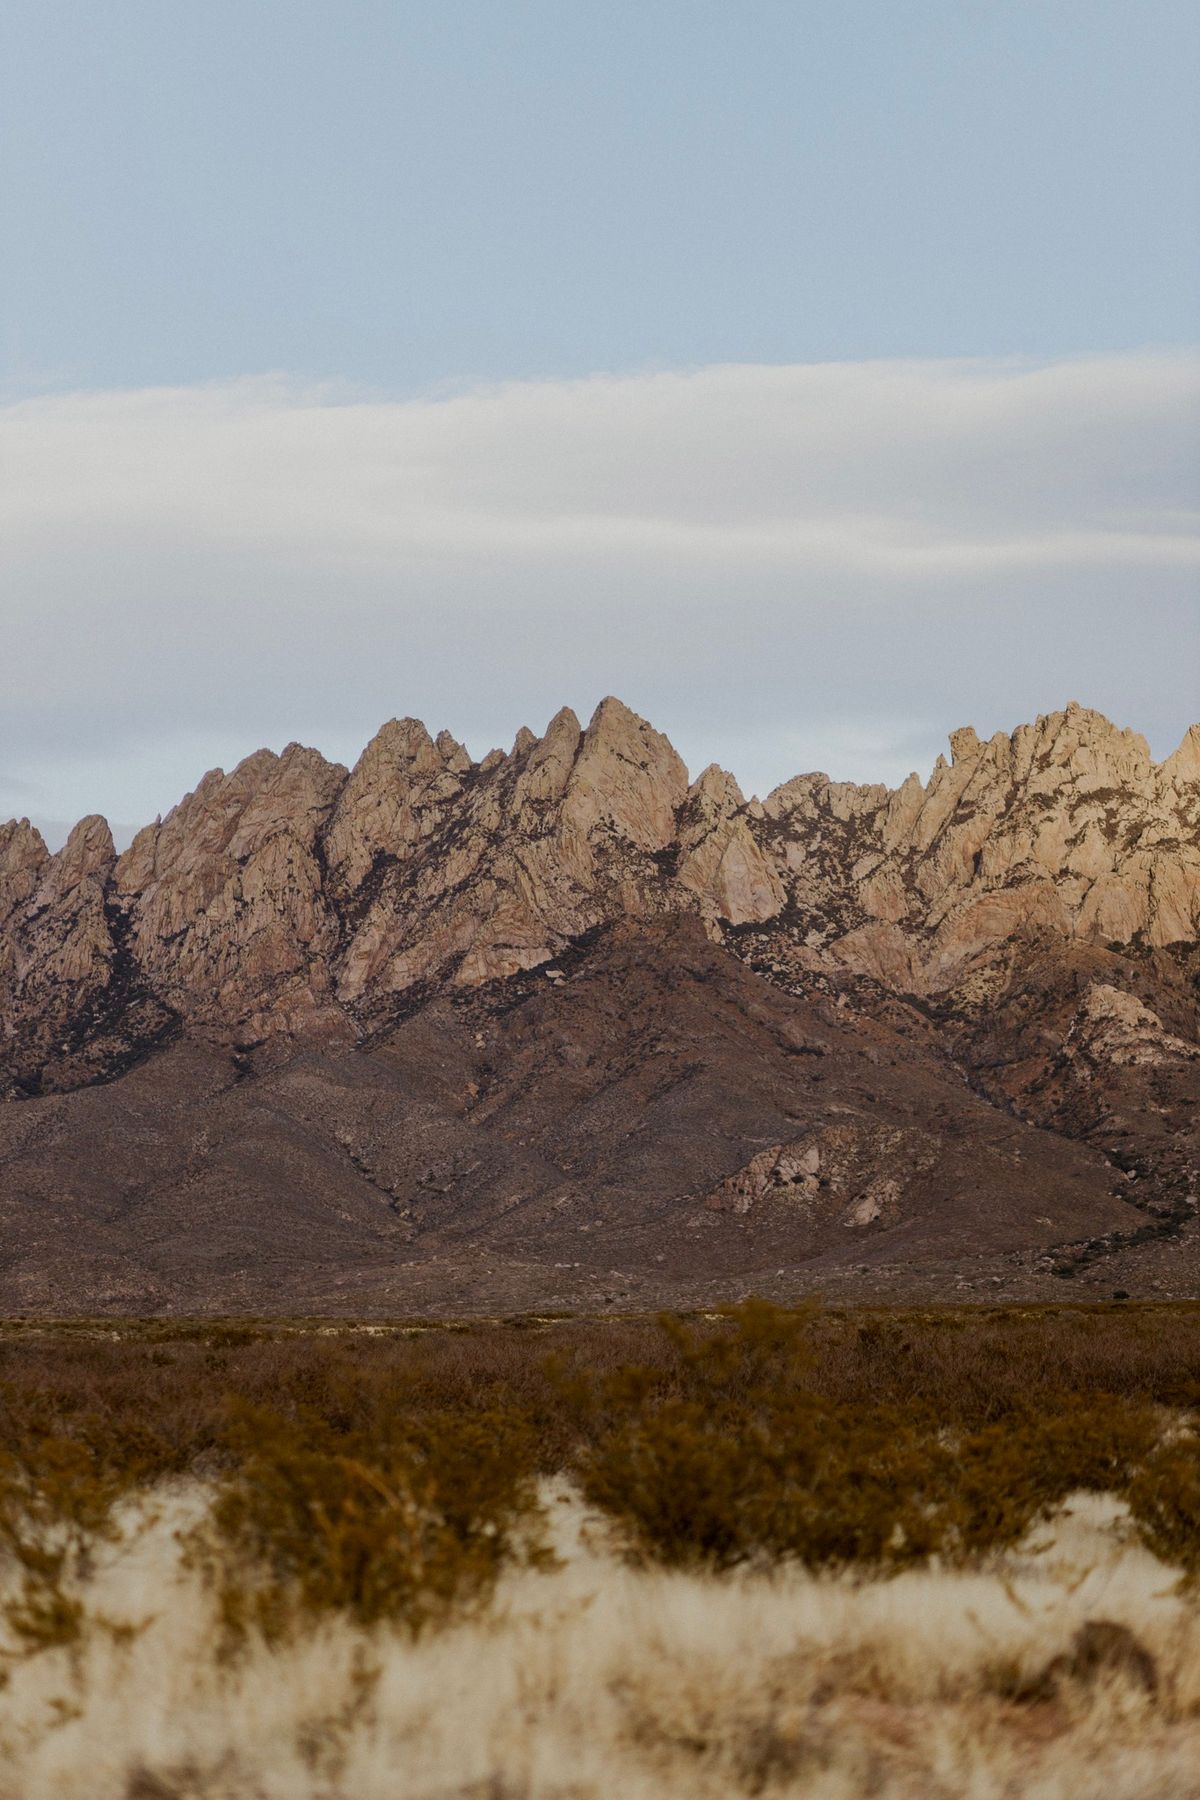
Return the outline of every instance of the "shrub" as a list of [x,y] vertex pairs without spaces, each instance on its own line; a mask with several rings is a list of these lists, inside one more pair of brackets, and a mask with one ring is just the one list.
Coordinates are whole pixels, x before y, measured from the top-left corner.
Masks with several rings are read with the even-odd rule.
[[833,1407],[809,1386],[811,1312],[790,1313],[758,1302],[730,1311],[726,1328],[714,1334],[663,1321],[678,1353],[682,1393],[665,1391],[654,1369],[625,1368],[599,1386],[593,1408],[605,1424],[581,1455],[580,1471],[586,1497],[623,1523],[633,1552],[675,1564],[698,1563],[723,1569],[745,1561],[793,1557],[815,1566],[927,1554],[931,1546],[925,1508],[916,1494],[919,1475],[944,1458],[927,1431],[921,1438],[893,1407]]
[[[103,1430],[93,1417],[70,1421],[75,1430],[65,1431],[40,1408],[9,1407],[7,1442],[0,1450],[0,1557],[19,1573],[20,1591],[3,1604],[5,1622],[30,1651],[75,1641],[83,1628],[82,1603],[67,1594],[65,1584],[85,1571],[96,1539],[110,1534],[113,1505],[144,1471],[145,1458],[119,1435]],[[133,1430],[133,1444],[140,1446],[141,1434]]]
[[1156,1450],[1129,1486],[1128,1500],[1146,1546],[1163,1561],[1181,1567],[1192,1581],[1200,1577],[1200,1438],[1193,1429],[1168,1440]]
[[[926,1400],[832,1402],[810,1382],[812,1313],[791,1315],[759,1304],[733,1311],[723,1332],[706,1334],[667,1321],[679,1360],[678,1391],[666,1388],[655,1368],[628,1367],[599,1386],[593,1411],[602,1423],[580,1458],[586,1497],[622,1522],[633,1554],[722,1568],[750,1560],[796,1559],[816,1568],[867,1562],[895,1567],[934,1555],[959,1561],[1011,1544],[1076,1488],[1124,1489],[1153,1445],[1157,1424],[1149,1407],[1109,1396],[1048,1395],[1038,1408],[1010,1409],[1002,1419],[970,1429],[944,1423]],[[898,1348],[891,1329],[862,1328],[867,1356]]]
[[[753,1302],[724,1314],[684,1319],[588,1319],[419,1329],[240,1322],[0,1323],[0,1557],[7,1565],[8,1621],[27,1645],[64,1640],[71,1629],[73,1583],[122,1495],[172,1472],[223,1480],[211,1547],[230,1561],[222,1587],[230,1620],[330,1605],[414,1621],[485,1591],[506,1557],[525,1554],[532,1474],[572,1468],[640,1555],[717,1567],[789,1556],[816,1567],[977,1556],[1014,1540],[1075,1487],[1129,1491],[1150,1541],[1172,1559],[1196,1558],[1191,1439],[1155,1453],[1161,1420],[1200,1405],[1200,1308],[1193,1306],[783,1309]],[[228,1395],[241,1396],[232,1427]]]
[[303,1619],[331,1610],[345,1611],[360,1622],[399,1621],[416,1630],[432,1618],[487,1596],[506,1561],[542,1559],[530,1440],[519,1420],[503,1413],[444,1413],[392,1424],[387,1433],[339,1432],[312,1414],[294,1417],[235,1403],[228,1438],[239,1465],[212,1509],[208,1553],[217,1574],[224,1623],[236,1637],[253,1625],[269,1638],[280,1638]]

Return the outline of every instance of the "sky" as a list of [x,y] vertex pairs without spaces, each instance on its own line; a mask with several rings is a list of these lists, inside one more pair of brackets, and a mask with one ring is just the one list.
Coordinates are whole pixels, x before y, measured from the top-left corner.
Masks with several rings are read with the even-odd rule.
[[1008,729],[1073,697],[1143,731],[1161,757],[1200,713],[1200,10],[1176,0],[775,0],[437,5],[257,0],[8,0],[0,99],[0,816],[29,814],[50,829],[94,809],[126,828],[168,809],[207,767],[298,738],[350,762],[386,716],[412,714],[484,751],[571,702],[583,715],[613,690],[667,731],[695,771],[715,757],[760,793],[804,768],[889,782],[928,767],[955,725]]

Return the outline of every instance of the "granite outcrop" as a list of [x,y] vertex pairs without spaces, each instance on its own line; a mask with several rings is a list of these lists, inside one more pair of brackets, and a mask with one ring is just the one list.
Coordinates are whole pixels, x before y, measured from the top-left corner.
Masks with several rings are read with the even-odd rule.
[[1076,704],[985,742],[963,727],[925,784],[914,774],[896,791],[801,775],[758,802],[713,764],[693,782],[667,739],[615,699],[602,701],[586,728],[565,708],[540,737],[522,729],[511,750],[473,761],[460,742],[408,718],[384,725],[351,772],[296,744],[211,773],[165,819],[145,828],[119,857],[103,819],[84,819],[54,856],[26,820],[0,827],[0,1080],[11,1095],[71,1087],[122,1067],[175,1031],[198,1032],[249,1050],[274,1037],[360,1040],[430,991],[481,985],[548,964],[582,934],[613,920],[694,911],[712,936],[777,980],[846,971],[903,995],[985,1004],[1007,980],[1017,948],[1038,936],[1150,951],[1188,949],[1200,940],[1200,727],[1192,727],[1174,755],[1156,765],[1143,738]]

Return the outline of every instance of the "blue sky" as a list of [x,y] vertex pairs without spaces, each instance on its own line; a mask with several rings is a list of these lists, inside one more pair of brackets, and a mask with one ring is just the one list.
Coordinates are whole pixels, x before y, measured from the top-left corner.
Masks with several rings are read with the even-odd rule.
[[883,0],[392,5],[376,0],[7,0],[0,88],[0,811],[61,823],[93,809],[130,824],[167,809],[206,767],[299,737],[349,761],[386,715],[412,713],[484,750],[571,703],[583,714],[614,690],[671,734],[695,770],[715,756],[758,791],[814,765],[859,780],[925,773],[952,726],[997,730],[1076,698],[1138,728],[1164,756],[1200,711],[1200,7],[1177,0]]
[[1198,206],[1200,9],[1181,0],[840,0],[836,4],[638,0],[385,4],[378,0],[204,0],[7,0],[0,85],[0,219],[3,233],[2,378],[9,391],[187,382],[279,369],[407,393],[436,382],[722,362],[1015,353],[1040,356],[1195,340],[1200,262]]

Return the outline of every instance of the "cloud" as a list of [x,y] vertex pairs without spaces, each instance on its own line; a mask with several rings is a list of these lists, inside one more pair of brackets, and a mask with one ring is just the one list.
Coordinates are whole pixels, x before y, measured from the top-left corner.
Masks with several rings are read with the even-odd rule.
[[1037,363],[1009,359],[722,367],[498,386],[401,401],[271,378],[192,388],[54,396],[0,407],[0,813],[33,781],[54,814],[94,804],[131,818],[164,807],[214,759],[299,735],[349,757],[385,715],[409,711],[449,725],[476,747],[614,688],[676,736],[693,761],[720,755],[757,786],[819,760],[858,776],[901,774],[967,715],[994,729],[1076,696],[1143,728],[1164,752],[1197,708],[1200,358],[1182,350]]

